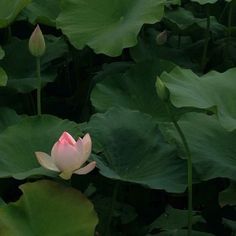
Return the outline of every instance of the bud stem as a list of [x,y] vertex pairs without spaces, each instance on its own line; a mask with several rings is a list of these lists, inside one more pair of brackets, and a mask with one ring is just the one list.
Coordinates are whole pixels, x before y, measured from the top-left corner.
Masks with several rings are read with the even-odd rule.
[[192,158],[190,150],[185,136],[181,128],[175,118],[167,102],[165,102],[166,109],[177,131],[180,137],[182,142],[188,159],[187,158],[188,180],[188,234],[186,235],[191,236],[192,234],[192,219],[193,215],[192,210],[193,212],[192,188]]
[[36,65],[37,81],[37,115],[41,115],[41,72],[40,61],[40,57],[36,57]]

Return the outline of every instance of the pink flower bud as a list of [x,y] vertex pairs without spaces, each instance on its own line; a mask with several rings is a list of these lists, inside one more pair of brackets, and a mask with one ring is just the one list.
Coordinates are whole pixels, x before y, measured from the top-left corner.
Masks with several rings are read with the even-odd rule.
[[68,132],[64,132],[59,139],[52,148],[51,152],[51,156],[43,152],[35,152],[38,161],[44,168],[62,173],[59,175],[64,179],[70,179],[73,173],[78,174],[82,174],[80,175],[86,174],[93,170],[96,166],[96,162],[94,161],[84,166],[83,165],[88,159],[91,153],[92,146],[92,142],[89,134],[86,134],[83,139],[79,138],[76,142],[74,139]]
[[35,29],[31,35],[30,39],[29,40],[29,49],[32,55],[36,57],[40,57],[45,53],[45,49],[46,49],[44,37],[40,28],[38,24]]

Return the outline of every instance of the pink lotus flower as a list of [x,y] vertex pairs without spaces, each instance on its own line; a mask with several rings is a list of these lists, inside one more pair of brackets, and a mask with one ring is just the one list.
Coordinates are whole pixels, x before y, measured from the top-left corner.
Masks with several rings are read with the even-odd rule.
[[91,139],[89,134],[86,134],[83,139],[79,138],[76,142],[72,136],[68,132],[64,132],[59,139],[54,145],[51,151],[51,157],[47,153],[41,152],[35,152],[38,162],[45,168],[54,171],[61,172],[60,176],[64,179],[70,179],[73,173],[77,174],[82,175],[86,174],[93,170],[96,166],[96,162],[94,161],[84,166],[83,165],[88,159],[91,153],[92,143]]

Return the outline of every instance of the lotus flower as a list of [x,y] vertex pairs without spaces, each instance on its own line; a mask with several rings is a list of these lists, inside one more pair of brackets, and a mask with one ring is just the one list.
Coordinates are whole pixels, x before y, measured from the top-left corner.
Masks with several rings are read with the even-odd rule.
[[91,139],[89,134],[86,134],[83,139],[79,138],[76,142],[72,136],[68,132],[64,132],[59,139],[54,145],[51,151],[51,157],[47,153],[41,152],[35,152],[38,162],[45,168],[54,171],[61,172],[60,176],[64,179],[70,179],[73,173],[77,174],[82,175],[86,174],[93,170],[96,166],[96,162],[94,161],[84,166],[83,165],[88,159],[91,153],[92,143]]

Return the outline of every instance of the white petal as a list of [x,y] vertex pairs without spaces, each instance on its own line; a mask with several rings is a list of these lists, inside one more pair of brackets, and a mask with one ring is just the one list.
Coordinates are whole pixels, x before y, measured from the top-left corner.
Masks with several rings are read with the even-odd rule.
[[92,141],[90,136],[88,133],[83,137],[82,142],[83,142],[84,154],[86,154],[88,156],[90,155],[92,147]]
[[63,143],[59,141],[53,146],[52,153],[52,157],[56,166],[63,172],[72,172],[77,169],[81,167],[83,163],[83,157],[82,148],[80,151],[75,148],[75,146],[73,146],[67,143]]
[[91,162],[87,165],[85,167],[81,168],[78,170],[74,171],[75,174],[84,175],[92,171],[96,166],[96,162],[94,161],[92,162]]
[[60,172],[59,171],[59,169],[57,167],[54,163],[52,158],[47,154],[43,152],[35,152],[35,154],[39,163],[40,163],[40,165],[47,169],[54,171]]

